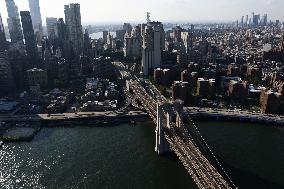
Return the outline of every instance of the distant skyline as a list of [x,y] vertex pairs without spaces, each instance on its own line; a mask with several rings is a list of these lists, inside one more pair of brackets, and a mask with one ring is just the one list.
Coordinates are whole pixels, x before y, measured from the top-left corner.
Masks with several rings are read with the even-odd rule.
[[[251,15],[252,12],[263,14],[267,12],[269,20],[275,20],[277,19],[284,20],[284,16],[283,12],[284,2],[283,0],[215,0],[217,1],[209,0],[130,0],[76,0],[40,0],[41,11],[43,23],[45,26],[45,17],[64,17],[64,4],[77,3],[81,4],[82,24],[94,24],[122,22],[145,22],[147,11],[151,12],[151,19],[156,21],[179,22],[183,22],[187,21],[192,22],[209,22],[214,21],[219,22],[240,20],[241,16],[246,14]],[[5,2],[5,0],[0,0],[0,10],[5,26],[7,26],[7,12]],[[29,10],[28,0],[14,0],[19,7],[19,11],[24,10]]]

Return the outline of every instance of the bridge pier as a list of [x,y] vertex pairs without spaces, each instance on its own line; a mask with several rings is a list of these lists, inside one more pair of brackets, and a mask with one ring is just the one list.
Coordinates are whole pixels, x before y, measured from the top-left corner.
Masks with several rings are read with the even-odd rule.
[[163,111],[162,109],[164,105],[162,104],[157,104],[157,123],[155,133],[156,133],[156,137],[155,152],[157,152],[159,156],[160,155],[171,152],[170,151],[170,148],[168,143],[165,138],[164,133],[164,127],[169,127],[169,124],[170,118],[168,113],[167,116],[166,123],[163,118]]

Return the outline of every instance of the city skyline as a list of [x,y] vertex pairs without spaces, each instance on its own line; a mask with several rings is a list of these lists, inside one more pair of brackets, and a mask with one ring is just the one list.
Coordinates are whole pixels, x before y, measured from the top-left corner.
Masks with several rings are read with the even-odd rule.
[[[160,0],[153,2],[149,0],[133,2],[133,0],[124,0],[118,1],[110,0],[102,2],[100,1],[92,1],[90,7],[90,3],[86,0],[62,0],[59,2],[53,3],[49,2],[54,0],[47,1],[40,1],[43,24],[46,25],[45,20],[46,17],[64,17],[64,5],[71,3],[78,3],[81,5],[82,19],[83,24],[115,23],[126,22],[139,22],[147,20],[145,15],[147,11],[152,12],[152,20],[166,21],[171,22],[183,22],[187,21],[198,22],[211,22],[216,21],[225,22],[239,20],[241,16],[251,14],[252,11],[261,14],[268,14],[268,20],[275,20],[277,19],[284,20],[284,16],[281,9],[284,5],[284,2],[279,0],[260,0],[262,1],[254,0],[235,0],[231,1],[225,0],[219,0],[218,3],[207,0],[202,0],[198,1],[194,0]],[[4,25],[7,26],[7,11],[5,1],[0,1],[0,13],[3,19]],[[28,0],[24,1],[22,0],[14,0],[19,8],[19,11],[29,11],[29,5]],[[110,13],[106,14],[106,9]],[[162,3],[164,7],[160,7]],[[238,7],[238,9],[232,8],[234,7]],[[172,11],[172,15],[168,13]],[[52,14],[49,10],[52,9]]]

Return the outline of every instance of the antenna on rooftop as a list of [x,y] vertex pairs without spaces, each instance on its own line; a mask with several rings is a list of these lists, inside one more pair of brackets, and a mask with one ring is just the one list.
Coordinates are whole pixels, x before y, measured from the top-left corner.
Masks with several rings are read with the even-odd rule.
[[150,12],[147,12],[147,23],[151,22],[150,17]]

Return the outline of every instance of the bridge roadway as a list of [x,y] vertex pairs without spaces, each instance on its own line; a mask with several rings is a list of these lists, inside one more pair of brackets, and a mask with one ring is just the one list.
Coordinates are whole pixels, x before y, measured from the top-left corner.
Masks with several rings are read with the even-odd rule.
[[[195,182],[198,187],[202,189],[214,188],[222,189],[237,188],[233,183],[230,178],[226,180],[202,153],[197,146],[193,140],[188,130],[183,123],[181,119],[179,128],[174,121],[170,123],[170,128],[164,128],[164,134],[166,139],[171,148],[176,154],[188,172]],[[167,103],[166,98],[161,95],[155,86],[151,85],[150,82],[137,78],[129,81],[129,85],[135,96],[141,103],[145,109],[151,117],[156,124],[157,122],[157,103]],[[162,122],[166,123],[166,111],[170,110],[164,110],[164,117]],[[176,111],[173,107],[170,111]]]

